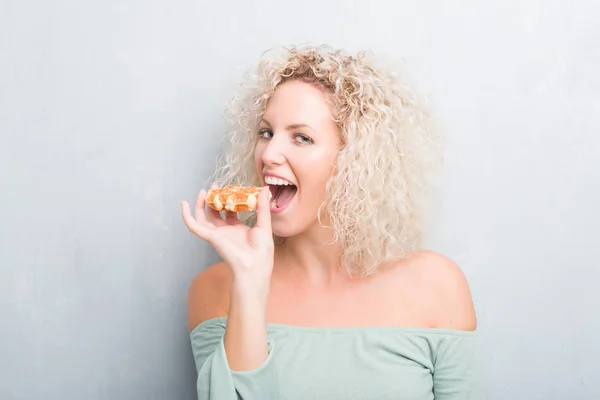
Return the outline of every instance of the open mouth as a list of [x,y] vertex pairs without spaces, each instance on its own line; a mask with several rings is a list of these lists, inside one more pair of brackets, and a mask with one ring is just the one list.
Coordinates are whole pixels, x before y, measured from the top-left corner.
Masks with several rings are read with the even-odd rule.
[[269,184],[269,189],[271,193],[272,197],[271,202],[271,207],[274,209],[282,209],[288,205],[291,201],[295,195],[297,191],[297,187],[291,184],[281,185]]

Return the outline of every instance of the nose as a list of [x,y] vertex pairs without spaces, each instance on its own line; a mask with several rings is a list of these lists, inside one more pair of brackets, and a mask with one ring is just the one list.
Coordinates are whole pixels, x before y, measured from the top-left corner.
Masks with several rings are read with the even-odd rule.
[[265,166],[274,166],[281,165],[285,163],[285,134],[275,134],[266,144],[263,150],[261,157],[262,161]]

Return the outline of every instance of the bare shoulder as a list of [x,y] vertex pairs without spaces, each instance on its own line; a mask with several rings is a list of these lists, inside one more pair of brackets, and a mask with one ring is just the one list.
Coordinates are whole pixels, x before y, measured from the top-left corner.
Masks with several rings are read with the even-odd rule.
[[423,299],[427,305],[427,312],[431,314],[431,320],[436,328],[452,329],[470,331],[477,330],[477,319],[468,281],[462,270],[454,261],[443,255],[432,251],[422,251],[412,257],[410,263],[410,273],[413,277],[419,290],[423,295]]
[[188,328],[190,332],[200,323],[209,319],[217,317],[222,317],[227,315],[229,296],[229,288],[231,280],[231,273],[229,269],[225,264],[221,262],[213,265],[203,270],[195,277],[190,286],[188,293]]

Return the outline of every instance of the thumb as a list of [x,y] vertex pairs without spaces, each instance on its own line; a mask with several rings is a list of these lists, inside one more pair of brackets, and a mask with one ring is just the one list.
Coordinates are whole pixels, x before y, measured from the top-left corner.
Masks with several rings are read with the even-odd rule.
[[256,225],[259,229],[266,231],[270,235],[272,232],[271,221],[270,204],[270,200],[271,194],[268,186],[264,186],[259,195],[258,201]]

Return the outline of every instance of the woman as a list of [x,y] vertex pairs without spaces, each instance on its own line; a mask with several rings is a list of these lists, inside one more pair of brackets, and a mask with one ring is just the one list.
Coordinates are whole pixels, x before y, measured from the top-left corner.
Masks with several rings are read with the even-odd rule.
[[236,99],[230,115],[233,125],[228,136],[230,150],[217,167],[216,187],[231,184],[263,186],[255,214],[238,216],[228,211],[222,219],[217,211],[205,208],[205,191],[199,192],[193,217],[188,203],[182,202],[182,216],[189,230],[215,247],[223,261],[200,272],[189,290],[189,328],[198,373],[197,390],[199,399],[442,399],[481,399],[475,340],[476,318],[468,285],[459,267],[445,256],[421,249],[421,192],[429,168],[437,158],[437,145],[426,110],[404,81],[370,64],[362,54],[352,57],[326,47],[294,48],[271,58],[264,58],[242,86],[242,96]]

